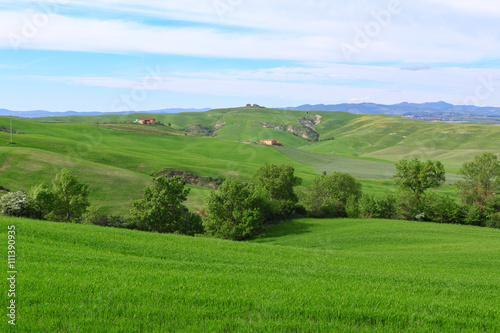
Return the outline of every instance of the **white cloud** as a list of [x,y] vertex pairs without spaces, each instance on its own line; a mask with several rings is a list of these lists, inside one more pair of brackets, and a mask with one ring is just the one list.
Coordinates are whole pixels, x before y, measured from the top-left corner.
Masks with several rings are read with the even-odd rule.
[[[486,13],[486,9],[493,1],[480,0],[475,12],[484,16],[463,18],[466,14],[446,11],[466,6],[467,1],[429,0],[417,3],[401,0],[401,12],[390,15],[388,22],[372,35],[362,47],[356,46],[356,39],[378,23],[373,13],[388,13],[390,1],[339,1],[313,0],[307,1],[291,0],[286,2],[275,0],[234,1],[233,10],[227,12],[222,21],[214,8],[214,0],[155,1],[109,0],[105,1],[53,0],[64,4],[52,12],[47,24],[40,28],[38,32],[21,44],[21,48],[96,52],[173,54],[218,57],[312,61],[347,62],[340,46],[347,44],[358,48],[358,52],[352,55],[352,63],[396,62],[401,63],[468,63],[498,58],[500,51],[500,36],[491,17],[492,10]],[[12,46],[8,37],[14,34],[22,37],[27,23],[34,20],[32,14],[25,12],[1,11],[0,16],[0,47],[7,48]],[[68,7],[92,12],[92,8],[106,11],[128,13],[124,20],[94,19],[85,14],[74,17],[66,15]],[[171,22],[163,26],[143,24],[148,18],[159,18],[185,21],[194,23],[181,26]],[[24,0],[31,8],[42,12],[38,1]]]
[[442,5],[468,13],[468,14],[473,13],[490,16],[500,14],[500,6],[498,6],[498,1],[494,0],[477,0],[473,1],[467,0],[423,0],[431,5],[436,4]]
[[[158,83],[149,88],[151,90],[177,92],[213,96],[267,97],[279,96],[283,99],[306,101],[317,103],[355,102],[372,101],[382,103],[396,103],[403,100],[417,102],[444,100],[458,104],[462,104],[466,101],[477,96],[478,88],[482,95],[488,94],[487,98],[480,97],[480,105],[495,105],[500,103],[496,94],[488,93],[488,89],[500,90],[500,70],[493,71],[481,69],[443,68],[420,71],[405,71],[398,68],[384,68],[373,66],[347,65],[316,63],[314,68],[310,66],[298,67],[283,67],[255,70],[238,70],[211,72],[175,72],[158,74]],[[128,77],[124,78],[108,77],[32,77],[33,79],[55,81],[73,85],[130,89],[141,88],[145,77]],[[491,88],[487,85],[491,81]]]
[[[98,53],[180,55],[217,58],[270,59],[296,62],[296,66],[245,70],[245,61],[240,62],[234,70],[201,69],[194,72],[182,71],[163,73],[163,83],[153,89],[214,96],[260,96],[272,98],[278,96],[291,101],[326,103],[367,100],[386,103],[394,102],[443,100],[460,104],[469,96],[474,96],[491,76],[500,76],[496,61],[500,52],[500,30],[496,29],[500,8],[494,1],[436,0],[411,1],[401,0],[401,10],[393,13],[382,22],[390,9],[391,0],[358,1],[304,0],[245,0],[239,1],[219,0],[234,4],[221,17],[214,6],[217,0],[158,1],[154,0],[18,0],[15,6],[12,1],[0,0],[0,43],[0,47],[7,50],[13,48]],[[38,80],[50,80],[72,85],[132,89],[140,83],[141,77],[109,77],[98,74],[94,77],[78,77],[69,74],[59,77],[37,77]],[[356,48],[350,63],[341,50],[340,45],[350,45]],[[496,87],[495,93],[479,102],[486,104],[500,104]]]

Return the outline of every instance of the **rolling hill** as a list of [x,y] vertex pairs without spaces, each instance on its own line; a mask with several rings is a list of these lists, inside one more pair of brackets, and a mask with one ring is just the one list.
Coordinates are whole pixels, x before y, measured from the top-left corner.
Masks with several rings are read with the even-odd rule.
[[[165,169],[175,169],[212,177],[237,177],[249,181],[257,168],[265,163],[287,163],[294,167],[306,186],[317,173],[339,171],[349,172],[362,181],[366,191],[374,193],[385,191],[392,183],[395,162],[402,158],[436,159],[443,162],[448,173],[448,183],[452,184],[458,178],[455,174],[462,163],[485,151],[500,154],[500,127],[496,126],[438,123],[433,123],[383,115],[357,115],[344,112],[296,111],[248,107],[173,114],[138,114],[56,117],[25,119],[14,119],[14,129],[24,134],[15,134],[15,145],[8,144],[10,137],[6,131],[0,132],[0,184],[12,190],[27,189],[40,181],[49,181],[58,169],[65,167],[73,169],[83,182],[92,184],[92,197],[105,212],[126,213],[131,199],[138,198],[151,176]],[[189,204],[192,209],[199,207],[208,189],[193,187]],[[140,117],[151,117],[171,126],[131,124]],[[283,143],[283,147],[269,147],[252,144],[262,139],[274,139]],[[10,119],[0,117],[0,128],[8,129]]]

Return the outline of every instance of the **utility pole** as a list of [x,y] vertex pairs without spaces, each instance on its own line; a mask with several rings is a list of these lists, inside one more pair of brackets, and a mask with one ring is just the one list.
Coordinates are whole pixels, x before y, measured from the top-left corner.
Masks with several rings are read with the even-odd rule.
[[12,122],[12,116],[11,114],[10,121],[10,128],[11,140],[10,144],[13,144],[13,137]]

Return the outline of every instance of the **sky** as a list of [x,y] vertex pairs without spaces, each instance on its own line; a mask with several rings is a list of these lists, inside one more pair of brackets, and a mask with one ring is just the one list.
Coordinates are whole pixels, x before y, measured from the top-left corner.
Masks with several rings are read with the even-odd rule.
[[459,105],[500,106],[500,8],[496,0],[264,0],[22,0],[8,1],[0,0],[0,108],[13,110],[88,111],[114,112],[156,110],[170,108],[217,108],[243,106],[249,103],[270,107],[298,106],[304,104],[372,103],[393,104],[404,102],[446,102]]

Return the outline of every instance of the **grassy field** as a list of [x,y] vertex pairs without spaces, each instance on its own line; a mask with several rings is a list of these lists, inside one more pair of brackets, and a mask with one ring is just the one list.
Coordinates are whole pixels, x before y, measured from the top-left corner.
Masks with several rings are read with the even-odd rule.
[[[299,176],[305,179],[305,184],[312,179],[314,167],[300,164],[269,147],[246,144],[209,137],[192,137],[163,135],[117,130],[89,124],[71,123],[67,124],[51,123],[36,123],[29,121],[15,119],[16,128],[22,128],[27,134],[15,136],[15,145],[8,144],[9,138],[8,133],[0,132],[0,181],[3,186],[12,190],[26,190],[42,181],[49,182],[61,168],[65,167],[74,171],[81,181],[91,185],[91,198],[105,212],[126,214],[130,208],[130,200],[140,198],[143,189],[150,181],[153,174],[167,168],[183,170],[197,174],[218,177],[236,177],[246,180],[250,180],[256,169],[265,163],[288,163],[295,167]],[[201,206],[207,190],[193,188],[187,205],[194,209]],[[8,119],[0,118],[0,126],[8,122]]]
[[[16,327],[9,327],[5,314],[0,331],[45,332],[163,332],[171,331],[215,332],[500,332],[500,230],[453,225],[381,220],[299,220],[276,226],[258,239],[246,243],[141,232],[84,225],[64,224],[0,217],[0,238],[6,241],[7,225],[16,226]],[[2,295],[2,304],[8,304],[8,297],[6,291]],[[6,260],[2,260],[2,271],[7,272]],[[3,279],[3,291],[8,290],[7,280]]]
[[[265,163],[285,163],[293,166],[298,176],[304,179],[303,186],[307,186],[318,173],[339,171],[348,172],[360,180],[368,193],[380,193],[394,189],[391,179],[395,171],[394,163],[402,158],[436,159],[442,161],[447,171],[447,185],[453,184],[458,178],[456,174],[462,163],[485,151],[500,155],[500,126],[435,123],[381,115],[356,115],[344,112],[313,112],[308,114],[321,116],[321,121],[315,128],[321,139],[335,139],[313,143],[280,129],[264,128],[264,122],[279,126],[298,125],[297,119],[305,117],[308,112],[257,108],[233,108],[194,113],[52,117],[48,118],[14,119],[14,129],[28,134],[14,134],[15,145],[9,145],[10,135],[0,131],[0,185],[13,190],[25,190],[41,181],[49,181],[61,167],[71,168],[85,183],[92,184],[92,199],[104,212],[127,214],[131,200],[138,198],[153,174],[167,168],[191,172],[195,174],[216,177],[237,177],[248,182],[256,170]],[[216,124],[220,125],[216,136],[189,136],[181,130],[197,124],[215,130]],[[193,188],[188,204],[193,210],[200,207],[208,190]],[[131,124],[136,118],[153,117],[165,124],[171,123],[172,127]],[[279,140],[285,146],[274,148],[248,144],[265,138]],[[8,128],[10,119],[0,116],[0,126]],[[454,196],[454,187],[449,186],[443,191]]]

